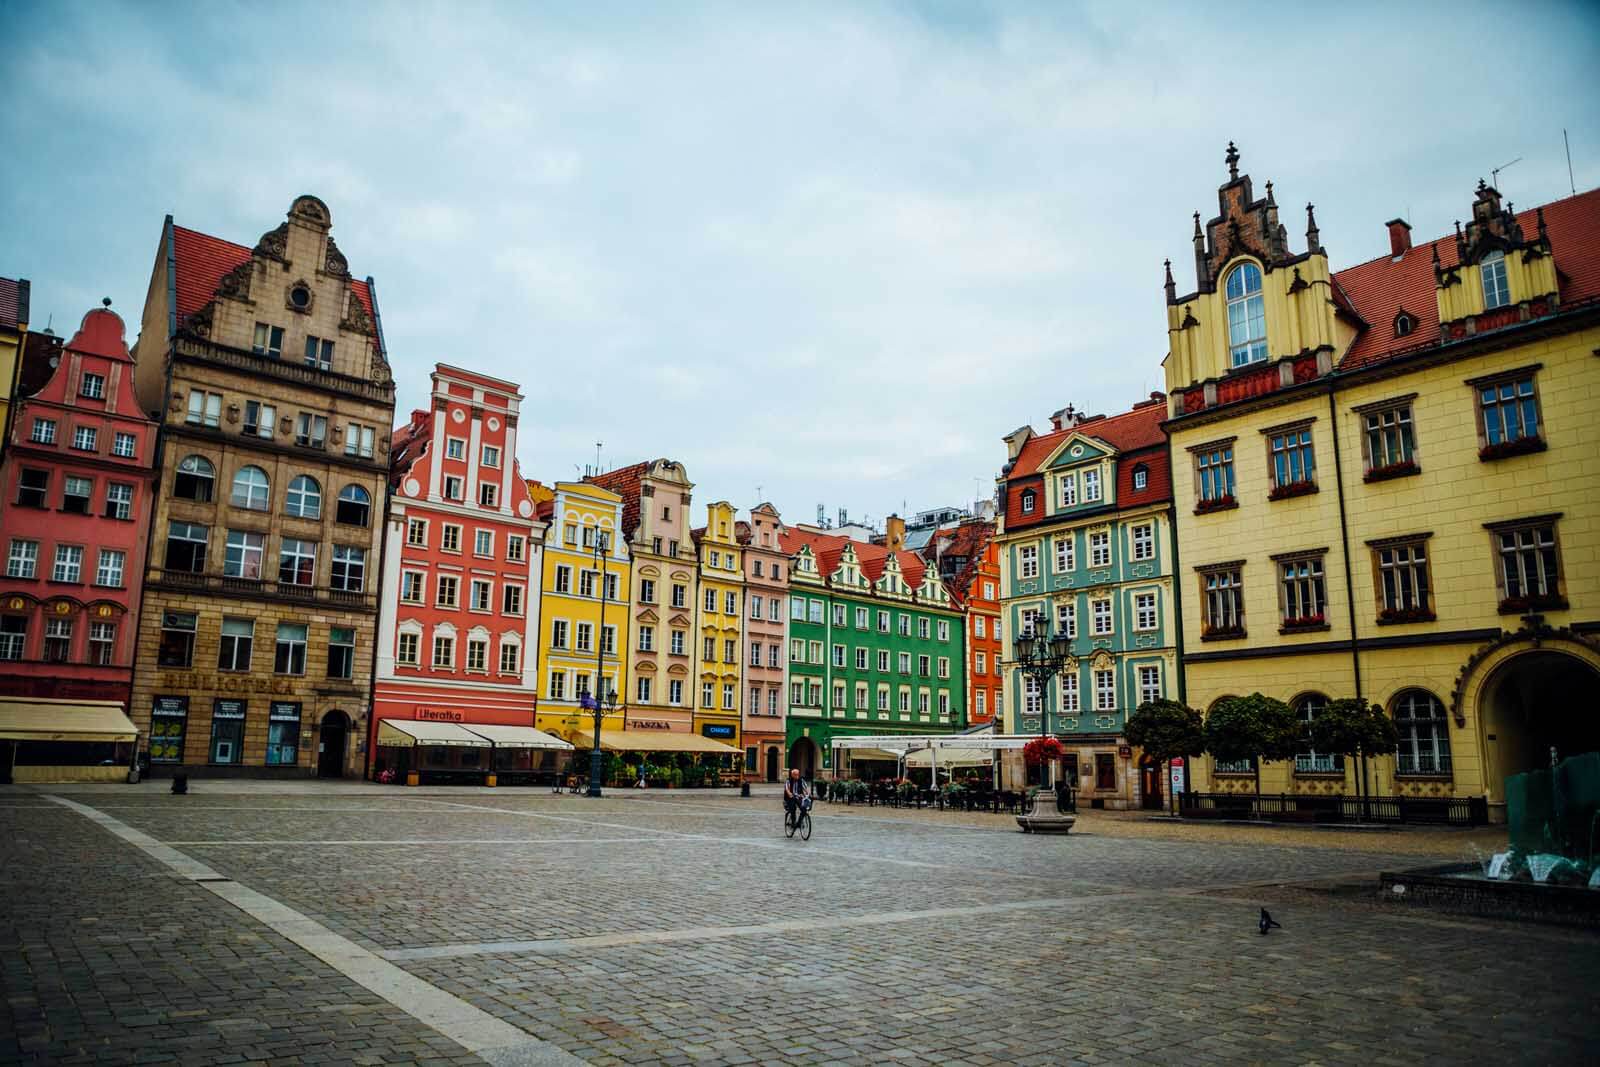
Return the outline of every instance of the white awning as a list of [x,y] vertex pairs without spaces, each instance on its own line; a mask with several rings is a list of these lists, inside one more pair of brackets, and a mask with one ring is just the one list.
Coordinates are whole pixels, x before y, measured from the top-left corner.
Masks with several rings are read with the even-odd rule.
[[933,754],[937,753],[937,762],[940,767],[961,766],[986,766],[992,763],[996,754],[992,750],[975,748],[964,749],[942,748],[928,749],[911,753],[906,760],[908,766],[923,768],[927,767]]
[[468,723],[463,726],[471,732],[492,741],[496,748],[516,749],[547,749],[570,750],[574,748],[571,743],[530,726]]
[[896,761],[905,756],[904,750],[862,746],[851,746],[845,750],[850,759],[860,761],[874,760],[881,761]]
[[114,742],[135,740],[138,730],[127,717],[121,703],[106,701],[75,701],[46,698],[0,699],[0,740],[19,740],[83,742]]
[[834,749],[846,750],[868,748],[909,751],[933,749],[981,750],[986,751],[1022,749],[1030,742],[1038,739],[1038,735],[1014,735],[961,733],[941,735],[860,735],[831,738],[830,744]]
[[380,723],[377,743],[381,745],[409,747],[413,745],[435,745],[491,748],[490,740],[454,723],[410,720],[382,719]]

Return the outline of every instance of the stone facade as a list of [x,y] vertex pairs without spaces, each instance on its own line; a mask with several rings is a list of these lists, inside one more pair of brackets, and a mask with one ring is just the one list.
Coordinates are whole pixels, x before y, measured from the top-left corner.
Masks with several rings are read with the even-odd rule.
[[152,731],[152,767],[219,773],[360,774],[364,763],[393,394],[371,279],[356,281],[330,235],[330,212],[316,197],[299,197],[284,222],[248,248],[165,222],[136,350],[138,396],[145,410],[161,413],[163,442],[130,715],[142,731]]

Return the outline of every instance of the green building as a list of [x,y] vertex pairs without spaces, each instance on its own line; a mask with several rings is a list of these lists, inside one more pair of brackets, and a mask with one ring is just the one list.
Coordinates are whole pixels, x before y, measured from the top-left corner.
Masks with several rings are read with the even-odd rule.
[[1062,770],[1077,783],[1080,804],[1109,808],[1160,807],[1165,789],[1160,764],[1133,750],[1123,733],[1129,714],[1145,701],[1180,697],[1169,462],[1162,422],[1166,416],[1163,396],[1157,395],[1112,418],[1075,415],[1070,408],[1052,417],[1052,431],[1038,435],[1026,426],[1007,436],[1008,462],[1001,476],[1001,523],[996,539],[1001,559],[1001,609],[1005,631],[1011,635],[1066,634],[1071,653],[1061,674],[1042,685],[1016,668],[1014,646],[1005,648],[1005,729],[1010,733],[1055,735],[1067,749]]
[[947,734],[965,727],[964,618],[936,571],[911,552],[805,528],[785,530],[781,542],[790,559],[787,743],[790,765],[809,777],[834,774],[831,740],[837,736]]

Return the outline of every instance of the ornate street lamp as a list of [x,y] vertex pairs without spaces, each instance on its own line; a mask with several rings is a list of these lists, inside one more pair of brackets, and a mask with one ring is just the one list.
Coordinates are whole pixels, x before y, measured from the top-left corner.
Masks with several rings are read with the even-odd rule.
[[608,709],[614,713],[617,706],[617,694],[614,688],[608,688],[603,675],[603,665],[605,654],[605,610],[608,598],[608,589],[606,565],[609,539],[606,532],[597,528],[595,532],[595,555],[600,571],[600,589],[601,597],[599,617],[595,635],[597,662],[594,695],[584,694],[579,705],[593,710],[593,742],[590,757],[588,796],[599,798],[602,794],[601,783],[603,759],[601,745],[601,732],[604,713]]
[[[1041,615],[1033,619],[1032,633],[1020,634],[1014,642],[1017,669],[1034,682],[1039,693],[1041,738],[1048,736],[1048,712],[1045,702],[1049,681],[1077,662],[1070,651],[1071,640],[1065,633],[1051,634],[1048,618]],[[1058,806],[1061,801],[1061,786],[1058,782]]]

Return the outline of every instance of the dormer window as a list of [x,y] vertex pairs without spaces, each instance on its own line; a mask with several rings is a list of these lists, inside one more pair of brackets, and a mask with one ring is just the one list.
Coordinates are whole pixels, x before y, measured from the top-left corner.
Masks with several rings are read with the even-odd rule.
[[1267,347],[1265,338],[1264,305],[1261,293],[1261,274],[1259,268],[1248,262],[1237,267],[1227,278],[1226,291],[1231,366],[1238,367],[1267,359]]
[[1507,305],[1510,301],[1508,283],[1503,252],[1495,251],[1481,260],[1480,267],[1485,310],[1491,310]]
[[1021,509],[1024,514],[1031,514],[1035,510],[1036,498],[1035,491],[1031,490],[1024,491],[1021,497]]
[[1407,336],[1413,332],[1416,324],[1414,319],[1408,313],[1401,311],[1394,320],[1394,334],[1396,338]]
[[1135,467],[1132,473],[1132,488],[1136,491],[1140,491],[1146,489],[1148,485],[1148,468],[1143,465],[1140,465]]

